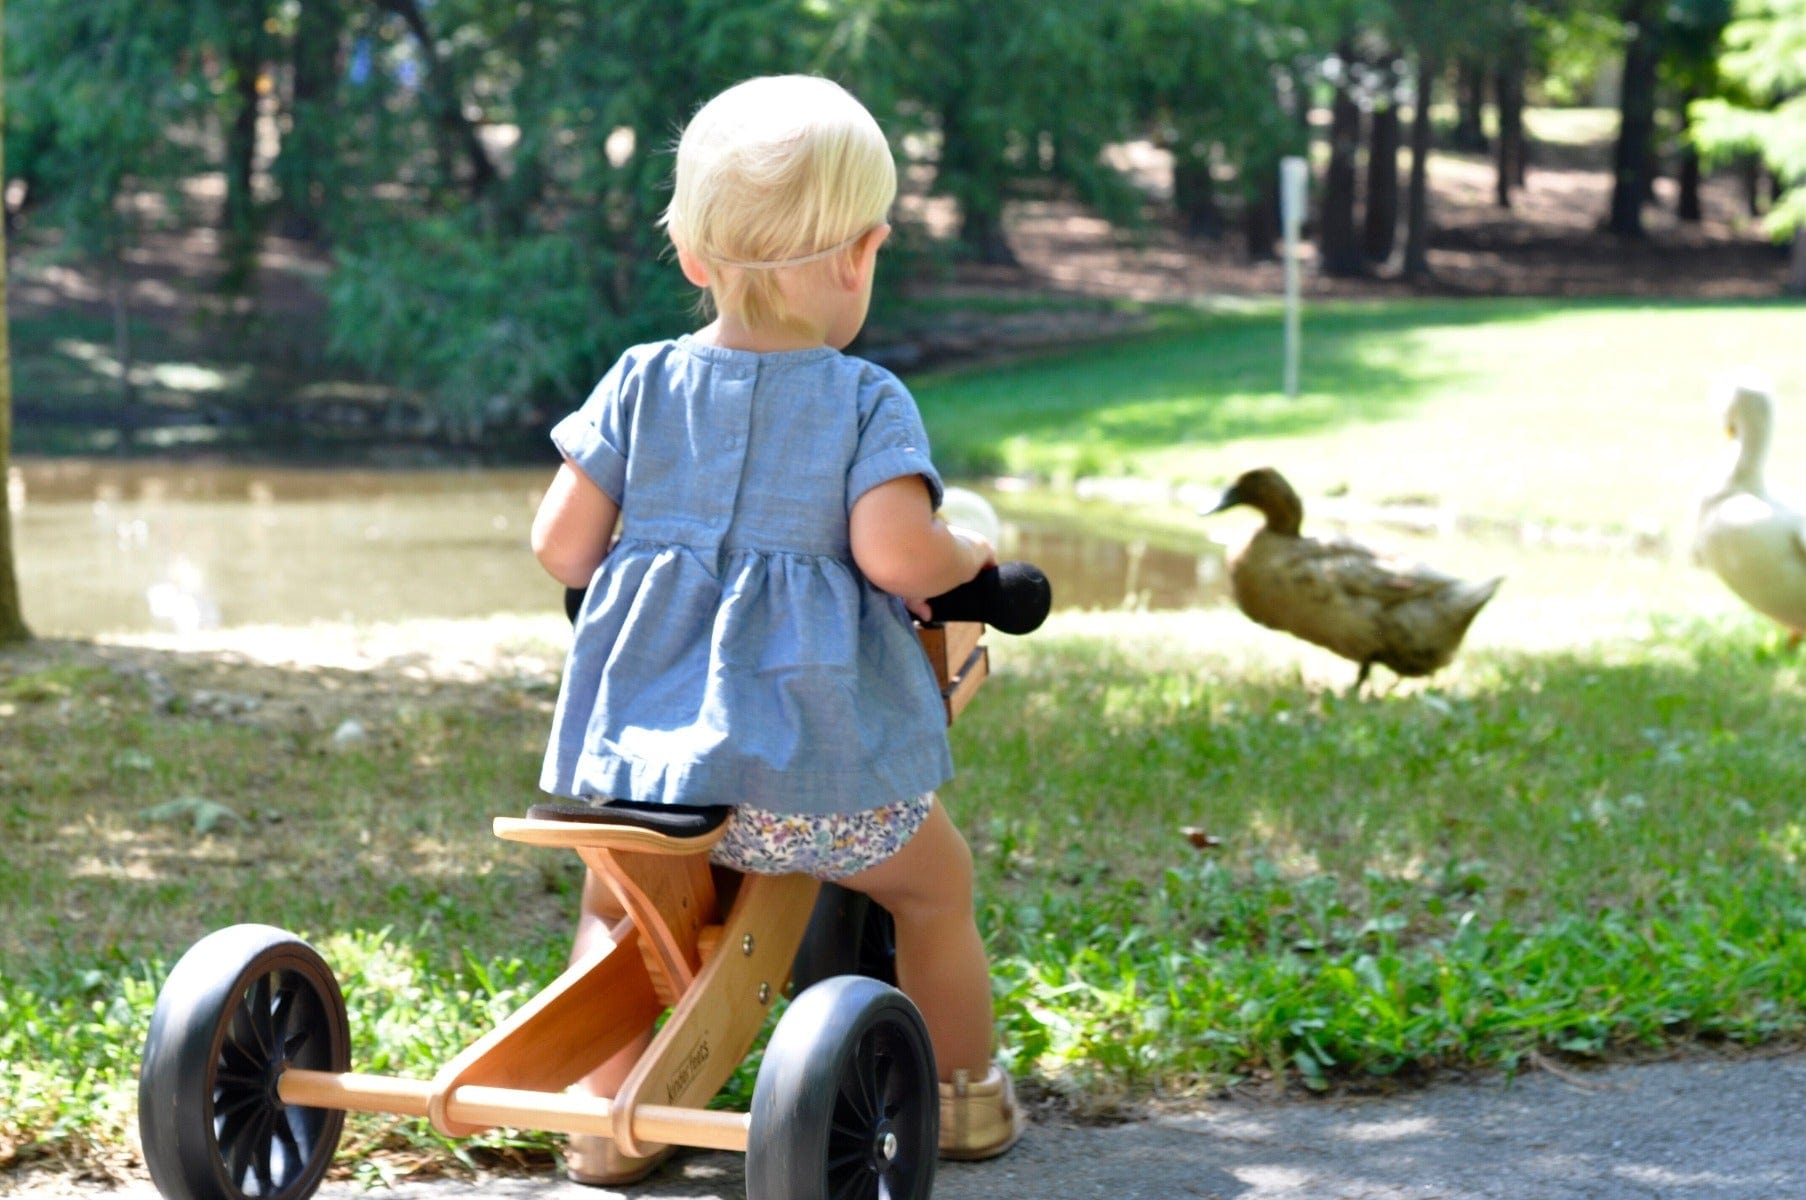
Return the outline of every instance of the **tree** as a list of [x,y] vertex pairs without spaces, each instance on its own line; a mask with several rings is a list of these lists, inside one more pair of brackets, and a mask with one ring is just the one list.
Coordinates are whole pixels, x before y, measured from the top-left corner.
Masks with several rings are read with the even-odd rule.
[[1641,238],[1644,234],[1642,208],[1650,192],[1653,164],[1653,141],[1656,125],[1658,71],[1662,44],[1665,0],[1625,0],[1620,12],[1626,29],[1620,105],[1620,127],[1613,154],[1613,184],[1607,228],[1618,237]]
[[1773,236],[1794,239],[1788,290],[1806,295],[1806,0],[1738,0],[1735,16],[1724,32],[1725,52],[1719,64],[1722,75],[1742,89],[1748,101],[1719,98],[1701,101],[1691,107],[1693,139],[1712,162],[1725,161],[1745,152],[1759,154],[1781,189],[1766,220]]
[[1085,198],[1115,216],[1129,216],[1132,198],[1119,177],[1099,161],[1103,148],[1122,137],[1129,125],[1118,68],[1118,18],[1112,8],[1082,0],[912,0],[885,5],[884,35],[893,47],[911,47],[891,66],[899,99],[922,114],[926,133],[939,145],[933,189],[955,200],[959,211],[958,240],[965,254],[981,262],[1003,266],[1016,262],[1003,229],[1004,208],[1033,179],[1055,180],[1076,185]]
[[[194,52],[194,16],[185,5],[146,5],[133,0],[93,0],[76,7],[44,0],[24,0],[14,5],[15,92],[36,123],[54,128],[54,138],[35,164],[36,184],[43,194],[41,210],[62,234],[60,254],[97,265],[106,278],[113,309],[115,349],[121,392],[121,447],[130,446],[135,421],[133,328],[126,263],[150,219],[181,221],[180,181],[195,173],[206,90],[195,78],[201,57]],[[165,216],[146,215],[160,205]]]
[[[0,644],[26,640],[31,636],[23,619],[11,539],[10,491],[7,481],[10,460],[12,399],[8,323],[6,319],[6,237],[4,223],[0,221]],[[0,69],[0,162],[4,161],[4,131],[6,114],[4,72]],[[4,63],[4,2],[0,0],[0,63]],[[0,173],[0,194],[4,193],[4,175]]]
[[1494,69],[1495,97],[1498,125],[1495,164],[1495,200],[1499,207],[1510,208],[1513,191],[1525,185],[1527,176],[1527,142],[1524,125],[1525,79],[1528,69],[1525,32],[1514,23],[1506,37]]
[[1357,91],[1358,64],[1352,37],[1344,37],[1335,54],[1339,68],[1333,81],[1330,135],[1330,152],[1322,191],[1318,244],[1321,269],[1330,276],[1358,276],[1366,273],[1367,265],[1359,239],[1356,217],[1358,157],[1361,143],[1362,117]]
[[1703,216],[1700,192],[1702,169],[1699,152],[1690,135],[1690,110],[1693,102],[1718,93],[1720,84],[1716,66],[1722,34],[1732,15],[1732,0],[1671,0],[1667,51],[1663,61],[1669,89],[1678,99],[1677,217],[1684,222],[1699,222]]
[[1427,166],[1432,144],[1431,108],[1434,88],[1440,65],[1433,48],[1419,47],[1416,53],[1416,80],[1414,106],[1410,137],[1411,163],[1406,202],[1406,243],[1402,268],[1404,276],[1408,279],[1421,281],[1429,276],[1428,249],[1429,224]]
[[1399,213],[1399,179],[1398,158],[1401,136],[1397,62],[1388,50],[1374,99],[1370,122],[1367,179],[1363,218],[1363,254],[1372,263],[1383,264],[1389,260],[1395,248]]
[[[657,221],[668,191],[670,138],[708,97],[747,75],[815,68],[833,74],[832,25],[792,0],[620,0],[599,13],[588,0],[545,0],[529,5],[453,0],[427,5],[384,0],[349,26],[352,68],[339,102],[358,122],[343,128],[335,169],[352,204],[331,231],[336,265],[328,287],[335,352],[426,399],[441,433],[470,442],[496,428],[528,425],[545,409],[571,405],[625,345],[664,333],[689,316],[693,294],[669,260]],[[506,158],[483,149],[482,129],[509,130],[516,138]]]
[[[1259,12],[1239,0],[1142,0],[1122,6],[1124,68],[1135,124],[1173,155],[1174,208],[1189,234],[1215,236],[1228,224],[1221,202],[1240,203],[1246,230],[1251,214],[1262,214],[1276,203],[1274,191],[1280,157],[1306,149],[1306,131],[1275,86],[1302,48],[1300,32],[1270,6]],[[1271,224],[1263,242],[1257,233],[1250,248],[1269,255],[1278,227]]]
[[284,102],[288,124],[270,171],[277,186],[278,230],[304,240],[320,240],[331,220],[338,193],[337,147],[339,52],[347,17],[343,0],[313,0],[299,5],[287,34],[288,92]]

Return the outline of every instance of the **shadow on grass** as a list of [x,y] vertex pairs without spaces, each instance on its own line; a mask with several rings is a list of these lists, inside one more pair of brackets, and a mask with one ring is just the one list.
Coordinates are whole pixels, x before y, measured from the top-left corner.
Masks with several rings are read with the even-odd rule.
[[581,869],[575,855],[502,843],[490,831],[493,816],[521,814],[532,801],[547,722],[547,692],[524,692],[517,683],[448,681],[398,667],[376,672],[268,667],[219,656],[67,642],[41,642],[0,655],[0,711],[6,711],[8,803],[0,811],[0,953],[12,964],[79,962],[114,955],[170,958],[214,927],[252,920],[312,932],[386,928],[426,932],[454,958],[466,949],[486,959],[561,929],[573,911]]

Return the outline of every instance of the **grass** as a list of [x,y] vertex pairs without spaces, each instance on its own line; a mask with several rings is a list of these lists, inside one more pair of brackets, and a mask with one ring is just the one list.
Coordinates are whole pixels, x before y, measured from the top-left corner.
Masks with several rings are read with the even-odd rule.
[[[1434,680],[1352,700],[1352,666],[1223,611],[1060,613],[1034,638],[996,640],[997,673],[953,733],[961,774],[944,795],[976,852],[1004,1044],[1018,1071],[1085,1110],[1259,1080],[1313,1088],[1469,1066],[1514,1068],[1532,1054],[1594,1060],[1684,1045],[1795,1042],[1806,1032],[1806,823],[1800,817],[1806,662],[1679,556],[1444,537],[1419,546],[1443,566],[1510,575],[1454,666]],[[425,1076],[561,965],[578,876],[574,859],[492,840],[487,819],[525,806],[545,731],[560,630],[551,617],[435,626],[434,638],[509,641],[508,669],[486,679],[255,668],[204,655],[53,643],[1,655],[0,1056],[0,1168],[81,1159],[128,1165],[136,1064],[157,984],[186,945],[220,924],[266,920],[314,940],[345,983],[359,1069]],[[1269,382],[1276,326],[1267,314],[1183,317],[1184,329],[1051,360],[938,378],[919,389],[942,458],[1055,477],[1091,471],[1211,483],[1259,460],[1279,463],[1313,496],[1342,484],[1354,499],[1426,495],[1466,513],[1636,529],[1658,512],[1675,550],[1690,494],[1720,452],[1704,383],[1721,364],[1757,361],[1797,395],[1806,381],[1778,350],[1798,313],[1782,307],[1426,303],[1314,310],[1306,397],[1288,403]],[[549,1139],[509,1131],[449,1146],[417,1121],[354,1118],[343,1168],[370,1178],[457,1161],[545,1161]],[[1776,466],[1797,460],[1803,430],[1783,402]],[[1149,516],[1164,535],[1202,537],[1194,513]],[[334,739],[347,716],[368,736]]]
[[1287,399],[1281,389],[1282,324],[1277,312],[1203,313],[1160,333],[1040,360],[1008,370],[947,373],[915,383],[939,461],[950,474],[1019,474],[1060,482],[1096,475],[1221,484],[1252,465],[1279,465],[1306,496],[1336,491],[1369,503],[1428,498],[1465,514],[1621,525],[1670,524],[1688,515],[1699,481],[1721,465],[1722,423],[1707,403],[1713,380],[1729,369],[1753,365],[1774,376],[1780,401],[1775,462],[1806,462],[1806,412],[1793,419],[1785,399],[1806,394],[1806,369],[1791,350],[1803,317],[1797,303],[1684,304],[1510,300],[1317,305],[1305,313],[1300,395]]

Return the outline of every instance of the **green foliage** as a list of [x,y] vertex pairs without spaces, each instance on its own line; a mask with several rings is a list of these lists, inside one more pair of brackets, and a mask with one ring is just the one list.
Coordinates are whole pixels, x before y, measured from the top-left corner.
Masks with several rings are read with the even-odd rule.
[[368,94],[362,135],[381,155],[341,150],[359,189],[381,190],[401,163],[428,164],[445,139],[443,115],[408,80],[460,81],[459,104],[480,106],[481,123],[515,136],[498,179],[485,183],[467,166],[425,172],[414,196],[337,214],[341,250],[331,287],[335,346],[372,371],[411,386],[432,400],[449,430],[466,438],[535,410],[574,404],[620,348],[682,323],[690,294],[667,256],[656,220],[665,200],[670,137],[709,95],[741,77],[819,61],[833,26],[808,7],[781,0],[752,5],[710,1],[612,4],[599,20],[593,6],[573,2],[505,7],[467,0],[430,9],[436,29],[457,35],[434,46],[434,60],[389,17],[354,26],[353,53],[365,56],[348,98]]
[[1001,226],[1002,207],[1030,181],[1043,177],[1076,183],[1088,198],[1120,218],[1133,212],[1124,183],[1100,163],[1101,150],[1127,132],[1126,71],[1121,31],[1124,12],[1078,0],[1006,0],[982,5],[959,0],[915,0],[887,5],[879,28],[892,47],[917,49],[872,64],[893,77],[900,110],[917,113],[924,131],[936,142],[934,188],[959,202],[962,239],[969,253],[994,262],[1008,259]]
[[1207,170],[1223,164],[1237,170],[1237,189],[1251,201],[1268,182],[1265,173],[1283,154],[1300,152],[1304,130],[1295,112],[1283,108],[1275,79],[1309,51],[1306,30],[1283,23],[1274,13],[1238,0],[1149,0],[1124,7],[1124,54],[1137,68],[1130,78],[1139,116],[1156,139],[1174,152],[1177,170],[1192,164]]
[[1806,220],[1806,0],[1738,0],[1735,17],[1723,32],[1726,48],[1719,70],[1752,97],[1748,104],[1721,97],[1701,101],[1692,106],[1693,138],[1707,156],[1718,161],[1740,153],[1758,153],[1783,186],[1768,222],[1777,238],[1791,236]]
[[[433,410],[453,440],[475,440],[490,426],[519,421],[532,402],[572,407],[604,369],[613,349],[660,332],[660,319],[679,307],[673,270],[647,270],[640,260],[622,262],[594,243],[553,233],[504,237],[482,227],[478,215],[468,210],[457,216],[406,219],[367,228],[355,244],[345,246],[330,286],[334,317],[334,347],[373,372],[434,398]],[[613,311],[597,303],[624,276],[630,282],[623,299],[636,302]]]
[[16,0],[6,9],[7,120],[20,132],[9,148],[8,175],[25,179],[37,200],[47,203],[76,253],[112,257],[134,242],[136,217],[123,202],[128,191],[160,192],[175,206],[177,183],[200,166],[197,117],[206,103],[205,86],[196,73],[193,54],[194,24],[185,5],[141,5],[127,0],[102,0],[74,7],[47,0]]

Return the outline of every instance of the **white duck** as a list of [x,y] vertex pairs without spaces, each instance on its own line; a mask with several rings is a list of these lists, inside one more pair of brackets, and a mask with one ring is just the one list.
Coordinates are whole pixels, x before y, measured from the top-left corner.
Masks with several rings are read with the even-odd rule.
[[1789,646],[1797,645],[1806,634],[1806,515],[1768,495],[1763,474],[1771,438],[1773,415],[1770,384],[1758,375],[1743,375],[1725,382],[1724,417],[1727,433],[1740,443],[1735,463],[1724,485],[1701,500],[1694,549],[1695,561],[1716,573],[1732,591],[1755,610],[1781,623],[1790,631]]

